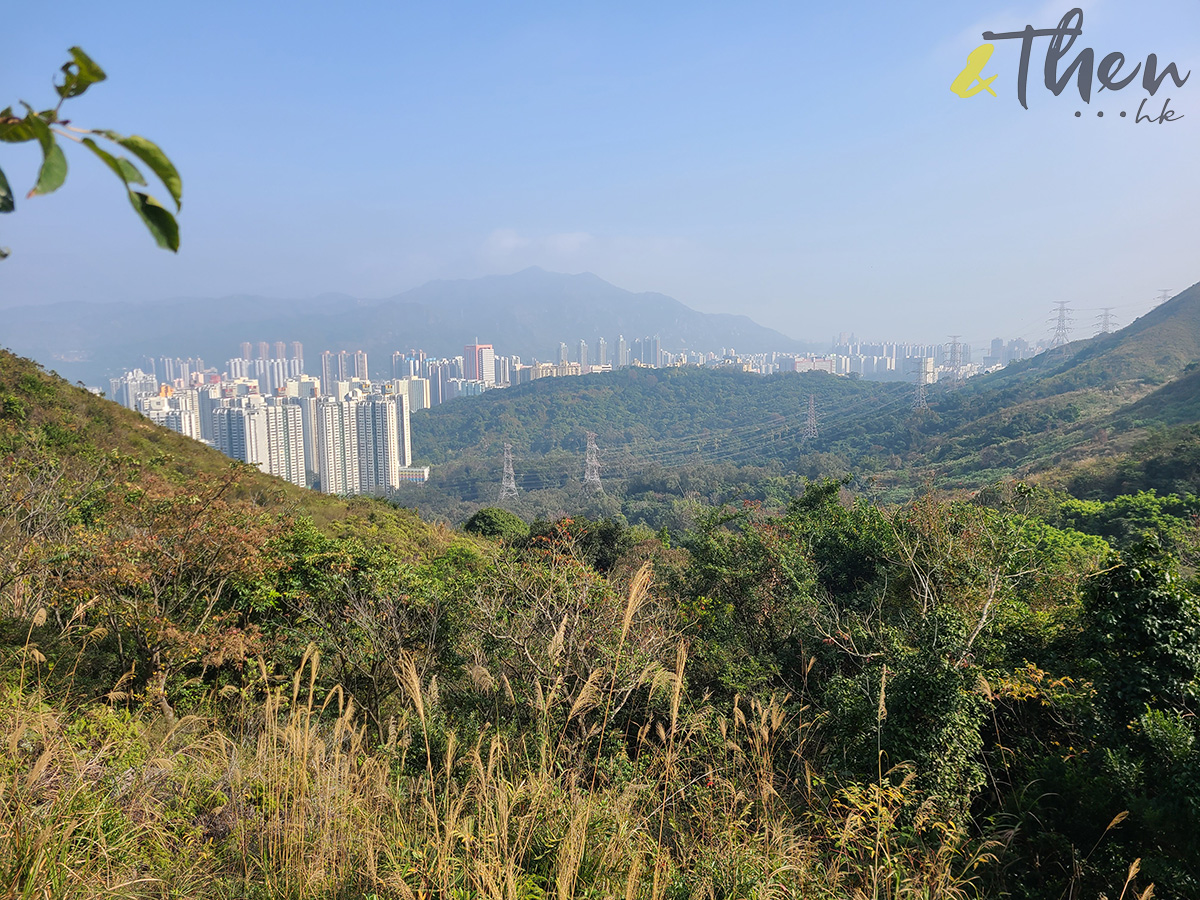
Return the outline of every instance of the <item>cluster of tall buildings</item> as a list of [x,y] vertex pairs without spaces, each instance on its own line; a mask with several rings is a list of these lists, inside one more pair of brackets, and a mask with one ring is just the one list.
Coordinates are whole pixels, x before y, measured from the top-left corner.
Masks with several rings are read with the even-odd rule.
[[333,376],[327,382],[305,374],[301,344],[263,343],[257,345],[258,355],[249,357],[256,345],[242,344],[243,356],[228,360],[225,372],[207,369],[200,360],[147,359],[148,372],[138,368],[110,381],[112,398],[170,429],[212,445],[230,457],[244,461],[292,483],[342,495],[366,494],[385,495],[406,483],[427,481],[429,468],[412,466],[410,410],[412,393],[421,393],[409,378],[376,383],[367,378],[365,354],[350,354],[350,362],[334,370],[325,367],[330,354],[323,354],[323,373]]
[[600,336],[592,346],[584,338],[573,344],[560,341],[557,353],[558,365],[578,364],[585,374],[590,371],[603,371],[637,365],[655,368],[664,367],[674,364],[673,355],[664,350],[659,335],[643,337],[629,342],[620,334],[610,355],[608,340]]

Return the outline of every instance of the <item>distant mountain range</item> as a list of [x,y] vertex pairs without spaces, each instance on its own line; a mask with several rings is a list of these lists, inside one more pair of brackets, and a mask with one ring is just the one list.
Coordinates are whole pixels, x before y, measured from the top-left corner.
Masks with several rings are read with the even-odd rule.
[[734,348],[741,352],[802,350],[817,346],[802,343],[740,315],[700,313],[663,294],[627,292],[589,273],[573,275],[548,272],[535,267],[510,275],[451,281],[434,281],[385,300],[366,301],[338,294],[303,300],[282,300],[247,296],[134,303],[93,304],[78,302],[8,308],[0,321],[0,345],[32,358],[70,379],[98,382],[148,356],[199,356],[216,366],[238,353],[241,341],[302,341],[311,371],[321,350],[366,349],[373,373],[385,374],[393,351],[419,348],[436,355],[455,355],[476,338],[493,344],[500,354],[556,360],[559,341],[573,346],[582,338],[594,350],[598,337],[607,339],[611,356],[619,334],[629,340],[658,334],[665,350]]

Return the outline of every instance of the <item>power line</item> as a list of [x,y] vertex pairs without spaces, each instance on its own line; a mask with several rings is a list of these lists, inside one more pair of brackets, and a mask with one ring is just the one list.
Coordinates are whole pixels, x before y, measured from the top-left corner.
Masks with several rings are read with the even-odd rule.
[[1101,315],[1096,318],[1100,320],[1100,333],[1105,334],[1111,333],[1112,327],[1116,320],[1112,313],[1113,307],[1103,307]]

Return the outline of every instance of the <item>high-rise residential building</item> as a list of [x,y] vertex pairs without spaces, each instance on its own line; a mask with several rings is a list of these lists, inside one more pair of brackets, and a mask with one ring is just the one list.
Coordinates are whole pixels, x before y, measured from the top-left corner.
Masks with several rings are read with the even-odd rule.
[[280,400],[268,404],[258,415],[264,417],[267,434],[267,460],[259,462],[259,467],[270,474],[283,478],[293,484],[302,487],[307,486],[305,449],[302,410],[299,406]]
[[490,385],[495,383],[495,358],[494,349],[491,344],[482,344],[477,343],[464,346],[463,365],[463,377],[468,380],[480,381]]
[[270,358],[270,346],[268,342],[264,341],[257,342],[258,359],[266,360],[266,359]]
[[559,365],[566,365],[569,361],[569,355],[568,348],[565,342],[560,342],[558,353],[558,361]]
[[317,404],[317,439],[320,488],[325,493],[344,495],[358,493],[359,475],[359,464],[357,428],[357,417],[350,403],[327,396]]
[[424,364],[428,376],[431,406],[441,405],[448,399],[447,395],[448,383],[453,374],[449,365],[443,362],[427,359]]
[[598,365],[603,366],[608,364],[607,342],[603,336],[598,339],[596,359]]
[[215,437],[213,427],[213,411],[221,405],[221,384],[203,384],[197,391],[197,409],[200,433],[200,439],[210,444],[215,444]]
[[289,377],[287,360],[283,358],[274,358],[263,361],[262,372],[259,377],[260,385],[260,392],[264,395],[273,395],[282,390]]
[[511,366],[509,357],[496,357],[494,365],[494,383],[503,385],[511,383]]
[[393,392],[400,394],[405,394],[408,398],[410,413],[422,409],[429,409],[431,402],[430,379],[411,376],[402,378],[393,379],[390,386]]
[[199,414],[194,391],[171,392],[169,388],[164,387],[163,392],[157,395],[144,396],[138,400],[138,410],[156,424],[197,440],[201,438]]
[[296,407],[300,410],[304,457],[305,485],[312,488],[319,480],[318,405],[320,403],[319,392],[311,396],[288,396],[283,402]]
[[412,477],[402,477],[402,471],[411,465],[411,446],[408,399],[406,394],[367,394],[352,390],[344,399],[324,398],[316,404],[318,461],[321,489],[327,493],[339,494],[386,493]]
[[346,380],[336,382],[334,388],[332,395],[335,399],[343,399],[350,393],[354,391],[365,394],[371,392],[372,388],[371,382],[356,378],[350,378]]
[[321,355],[321,391],[326,396],[332,396],[336,382],[342,377],[337,368],[337,356],[326,349]]
[[319,381],[316,377],[302,375],[294,377],[289,377],[283,386],[282,392],[286,397],[305,398],[314,398],[321,395],[321,386]]
[[252,343],[244,340],[241,344],[241,359],[250,359],[252,354]]
[[282,341],[277,341],[273,343],[273,358],[280,359],[287,359],[286,348],[286,342]]
[[627,367],[630,363],[630,358],[628,346],[623,335],[619,335],[617,347],[617,358],[616,363],[618,367]]
[[280,477],[299,486],[306,486],[303,430],[300,407],[291,404],[270,402],[265,398],[253,395],[229,400],[213,411],[214,443],[224,454],[257,466],[266,473]]
[[411,464],[408,398],[406,394],[369,394],[355,402],[359,448],[359,493],[378,494],[392,490],[400,484],[399,470]]
[[298,341],[293,341],[290,345],[290,358],[298,359],[302,361],[304,357],[302,343]]
[[582,367],[587,366],[589,361],[588,350],[588,346],[585,340],[581,339],[578,343],[578,361]]
[[213,410],[212,416],[214,437],[214,447],[230,458],[245,460],[246,451],[245,427],[241,410],[232,405],[223,405]]
[[353,377],[365,381],[369,381],[367,352],[360,350],[353,353]]
[[130,409],[137,409],[138,400],[143,396],[157,394],[159,385],[158,381],[154,375],[143,371],[139,368],[131,370],[118,378],[110,379],[110,399]]

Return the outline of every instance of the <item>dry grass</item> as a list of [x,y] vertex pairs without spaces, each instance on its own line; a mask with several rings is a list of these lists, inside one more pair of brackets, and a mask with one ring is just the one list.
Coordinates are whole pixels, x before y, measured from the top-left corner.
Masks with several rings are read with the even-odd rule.
[[[610,670],[596,668],[571,683],[553,668],[514,692],[505,675],[497,683],[481,660],[468,665],[462,682],[507,706],[465,742],[447,726],[436,680],[423,681],[415,657],[401,654],[393,670],[408,711],[390,724],[384,746],[370,746],[364,719],[340,688],[321,692],[319,655],[310,648],[293,677],[279,684],[260,662],[260,690],[238,723],[160,715],[151,700],[132,712],[101,705],[69,714],[48,705],[23,680],[0,695],[0,895],[7,898],[160,897],[231,898],[527,898],[618,897],[655,899],[687,897],[956,898],[971,895],[971,874],[983,858],[960,826],[923,819],[906,778],[881,772],[878,785],[825,788],[809,745],[810,723],[784,699],[737,701],[725,714],[687,692],[688,646],[678,642],[673,667],[646,666],[638,678],[645,709],[629,718],[630,683],[618,679],[650,590],[647,567],[634,578],[618,616],[619,640]],[[566,667],[561,628],[547,655]]]
[[396,667],[412,713],[393,727],[387,747],[370,749],[353,703],[338,690],[322,697],[317,692],[318,658],[310,653],[290,683],[272,688],[259,701],[251,727],[236,741],[215,723],[185,717],[170,728],[149,713],[129,714],[99,707],[72,718],[41,704],[30,693],[7,692],[0,715],[0,894],[7,897],[482,897],[508,900],[537,897],[833,897],[951,898],[971,895],[968,877],[975,863],[965,833],[948,823],[924,822],[922,842],[897,824],[912,801],[904,778],[831,792],[821,791],[804,743],[809,724],[786,712],[782,701],[737,703],[726,717],[704,703],[690,708],[684,686],[688,652],[681,645],[674,670],[657,679],[665,714],[642,725],[626,778],[596,778],[596,757],[586,744],[546,741],[571,720],[599,735],[606,705],[603,674],[590,682],[600,693],[584,705],[543,684],[536,728],[503,734],[487,728],[466,747],[450,733],[433,740],[431,716],[439,702],[408,661]]

